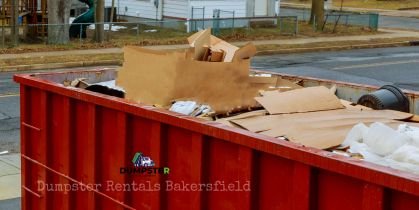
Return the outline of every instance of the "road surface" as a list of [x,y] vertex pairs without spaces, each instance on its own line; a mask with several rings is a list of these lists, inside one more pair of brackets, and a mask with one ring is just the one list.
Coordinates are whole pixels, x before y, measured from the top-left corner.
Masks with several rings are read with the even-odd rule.
[[[17,72],[0,72],[0,152],[4,151],[8,151],[12,153],[19,152],[20,150],[19,144],[20,134],[20,127],[19,125],[20,117],[19,102],[20,104],[19,88],[18,84],[14,83],[12,79],[13,75],[17,73]],[[53,71],[61,71],[70,70],[74,71],[78,70],[95,69],[100,69],[104,67],[94,67],[90,68],[84,67],[85,68],[63,69],[58,69]],[[20,73],[31,73],[29,72],[18,72]]]
[[379,86],[386,84],[394,84],[403,88],[419,91],[419,47],[399,47],[397,48],[365,49],[359,50],[352,50],[336,52],[309,53],[281,55],[263,56],[255,57],[252,62],[253,69],[262,69],[296,75],[306,76],[357,83],[374,85]]

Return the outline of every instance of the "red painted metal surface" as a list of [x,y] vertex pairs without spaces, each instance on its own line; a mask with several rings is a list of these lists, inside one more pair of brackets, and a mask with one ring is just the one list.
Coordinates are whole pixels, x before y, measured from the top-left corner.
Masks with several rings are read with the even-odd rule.
[[[58,73],[14,76],[21,88],[22,210],[49,209],[153,209],[247,209],[346,210],[380,210],[389,209],[406,210],[419,209],[419,176],[310,148],[238,129],[177,114],[164,110],[78,89],[64,87],[58,83],[80,77],[108,79],[115,73],[111,71],[93,71],[89,72]],[[120,174],[120,167],[132,165],[131,160],[136,152],[141,152],[152,158],[158,166],[170,168],[170,175],[134,175]],[[237,185],[225,191],[211,189],[203,190],[175,191],[166,183],[207,184],[223,183]],[[77,191],[73,189],[66,191],[42,189],[39,183],[79,186]],[[130,184],[134,182],[147,184],[144,188],[116,190],[115,183]],[[160,184],[160,189],[149,187]],[[250,191],[244,189],[245,184],[250,187]],[[114,189],[108,186],[113,183]]]

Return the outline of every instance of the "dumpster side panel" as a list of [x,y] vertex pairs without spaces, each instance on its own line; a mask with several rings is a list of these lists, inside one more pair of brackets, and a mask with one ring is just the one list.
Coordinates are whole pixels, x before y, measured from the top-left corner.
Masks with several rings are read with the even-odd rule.
[[327,210],[332,210],[336,209],[336,206],[341,206],[345,209],[350,210],[354,210],[361,209],[362,203],[363,193],[362,189],[363,189],[362,183],[358,180],[345,176],[332,173],[325,171],[319,171],[317,174],[317,187],[315,195],[317,195],[317,203],[318,209]]
[[[50,167],[65,174],[70,174],[70,153],[73,149],[69,149],[71,145],[70,140],[70,121],[71,123],[70,114],[70,100],[68,97],[64,97],[57,94],[49,94],[48,97],[47,109],[50,114],[50,118],[47,118],[47,122],[49,126],[49,130],[47,138],[47,143],[49,152],[46,154],[51,154],[52,158],[48,158]],[[66,210],[70,209],[70,192],[54,190],[47,192],[48,196],[46,197],[51,199],[51,202],[48,202],[49,208],[53,208],[55,206],[60,206],[62,210]],[[50,171],[47,171],[48,181],[53,184],[60,184],[67,185],[71,184],[70,180],[57,176]]]
[[[207,122],[147,106],[138,105],[114,98],[81,90],[67,89],[41,80],[21,78],[21,97],[22,209],[89,209],[144,209],[148,210],[169,209],[232,209],[303,210],[318,209],[325,210],[338,208],[344,210],[360,209],[373,210],[394,209],[398,210],[419,209],[419,185],[417,176],[353,159],[263,136],[211,122]],[[132,159],[137,152],[151,158],[157,167],[167,167],[171,169],[168,175],[131,174],[128,169],[133,167]],[[79,190],[59,191],[39,188],[39,183],[52,184],[70,184],[77,186]],[[204,185],[205,190],[199,190],[199,184],[211,184],[211,188]]]
[[[187,210],[200,209],[202,200],[203,193],[204,192],[194,186],[194,191],[184,191],[178,184],[184,183],[186,185],[195,185],[203,182],[203,167],[202,163],[203,159],[203,136],[197,133],[189,132],[183,129],[168,127],[167,130],[167,164],[171,170],[171,174],[167,178],[163,187],[168,190],[167,192],[167,200],[168,198],[167,207],[169,209],[183,209]],[[187,200],[190,202],[183,202]]]
[[[119,166],[121,166],[125,163],[126,147],[125,148],[126,140],[126,117],[125,113],[98,106],[97,109],[96,123],[97,121],[97,137],[99,140],[96,144],[96,160],[94,164],[99,172],[96,177],[96,183],[101,185],[102,192],[119,202],[124,202],[124,192],[123,185],[125,182],[125,177],[119,173]],[[118,205],[112,200],[102,196],[98,196],[96,199],[96,208],[105,210],[118,209],[123,209],[123,207]]]
[[[23,139],[21,140],[26,142],[23,145],[22,154],[32,157],[32,159],[45,165],[47,164],[47,152],[46,148],[47,144],[47,134],[46,109],[47,97],[46,92],[36,88],[32,88],[22,87],[24,95],[22,96],[27,103],[22,108],[24,111],[21,121],[21,132]],[[23,162],[22,175],[22,191],[24,191],[23,195],[27,196],[28,200],[22,200],[22,208],[31,209],[46,209],[48,196],[45,192],[38,192],[38,184],[41,184],[41,189],[43,183],[47,183],[47,173],[45,168],[39,165],[28,162],[23,157],[22,162]]]
[[207,169],[205,180],[209,183],[214,183],[214,189],[206,193],[208,209],[250,209],[251,205],[251,191],[247,191],[244,187],[245,184],[251,184],[252,170],[252,166],[253,150],[249,148],[228,142],[213,138],[210,138],[208,148],[209,150],[206,162],[204,164]]
[[[162,131],[162,124],[150,120],[135,116],[128,116],[127,133],[129,141],[127,143],[127,153],[125,154],[126,158],[126,166],[132,166],[131,160],[136,152],[141,152],[145,155],[153,155],[151,158],[158,164],[163,165],[161,155],[161,149],[162,145],[161,142],[163,138]],[[161,176],[144,176],[126,175],[129,183],[135,183],[142,186],[137,187],[140,190],[135,190],[127,194],[126,199],[126,203],[136,209],[161,209],[161,198],[163,194],[162,190],[158,190],[158,186],[161,181]]]
[[[71,162],[71,166],[70,177],[73,177],[74,179],[91,186],[94,190],[95,179],[97,170],[96,169],[96,158],[95,156],[97,148],[96,144],[97,140],[96,135],[96,105],[76,100],[72,100],[71,106],[71,138],[72,144],[70,148]],[[76,192],[71,193],[72,198],[71,209],[95,209],[95,194],[86,188],[86,189]]]
[[[269,210],[280,209],[292,209],[291,206],[292,198],[293,182],[289,180],[291,174],[293,174],[294,164],[290,161],[282,158],[267,154],[259,153],[258,155],[259,157],[256,165],[258,166],[257,189],[257,193],[255,193],[258,198],[253,200],[258,201],[257,209],[265,209]],[[276,203],[278,205],[272,205],[272,203]],[[306,202],[301,199],[300,202]],[[303,182],[305,180],[298,180]]]
[[419,209],[419,201],[418,197],[414,196],[401,192],[392,191],[390,194],[391,198],[389,199],[391,203],[390,205],[392,210],[393,209],[404,210],[408,210]]

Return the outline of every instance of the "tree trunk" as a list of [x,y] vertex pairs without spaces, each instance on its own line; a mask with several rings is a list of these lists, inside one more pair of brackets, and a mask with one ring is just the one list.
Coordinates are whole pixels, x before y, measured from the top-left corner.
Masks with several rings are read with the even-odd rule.
[[104,0],[95,0],[96,5],[95,20],[96,25],[95,26],[95,41],[99,43],[102,43],[104,40]]
[[19,15],[19,9],[18,4],[19,4],[18,0],[12,0],[12,8],[11,26],[12,24],[11,30],[11,34],[12,46],[16,47],[18,45],[19,39],[19,25],[18,21]]
[[315,23],[316,27],[316,29],[321,30],[324,22],[324,0],[312,0],[312,6],[311,11],[310,24],[311,24]]
[[112,0],[111,10],[110,17],[110,21],[109,28],[107,36],[107,40],[109,41],[110,39],[110,35],[112,31],[112,24],[114,17],[114,16],[115,0]]
[[71,3],[73,1],[65,0],[47,0],[48,8],[48,24],[50,24],[48,27],[48,44],[67,44],[69,41],[69,26],[70,26],[69,22]]

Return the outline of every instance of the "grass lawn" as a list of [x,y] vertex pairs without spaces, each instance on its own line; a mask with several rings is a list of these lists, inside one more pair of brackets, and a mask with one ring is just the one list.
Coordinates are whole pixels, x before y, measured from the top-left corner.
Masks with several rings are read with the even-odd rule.
[[[74,39],[68,44],[64,45],[47,45],[40,40],[31,41],[31,43],[22,40],[18,48],[0,48],[0,53],[13,53],[36,52],[65,50],[78,49],[91,49],[117,47],[122,47],[126,45],[146,46],[155,45],[187,44],[186,38],[192,33],[186,33],[184,29],[165,28],[153,26],[140,25],[141,30],[137,30],[137,25],[122,24],[127,27],[120,30],[109,34],[109,40],[101,44],[93,42],[91,38],[95,35],[93,30],[88,30],[88,38],[84,40]],[[325,27],[324,31],[314,31],[312,26],[305,22],[300,22],[298,26],[299,31],[297,36],[281,32],[278,27],[274,26],[268,27],[246,28],[226,29],[221,29],[219,37],[229,42],[240,41],[265,40],[278,39],[289,39],[313,37],[325,37],[352,35],[362,35],[379,33],[370,30],[364,27],[360,27],[339,25],[333,34],[333,25],[329,24]],[[293,31],[294,25],[290,24],[288,28],[290,32]]]
[[[394,10],[411,8],[415,8],[419,9],[419,0],[343,0],[343,7],[368,8],[366,9],[383,9]],[[283,0],[280,2],[297,3],[307,4],[311,4],[311,0]],[[333,5],[338,7],[342,6],[341,5],[342,0],[333,0]]]

